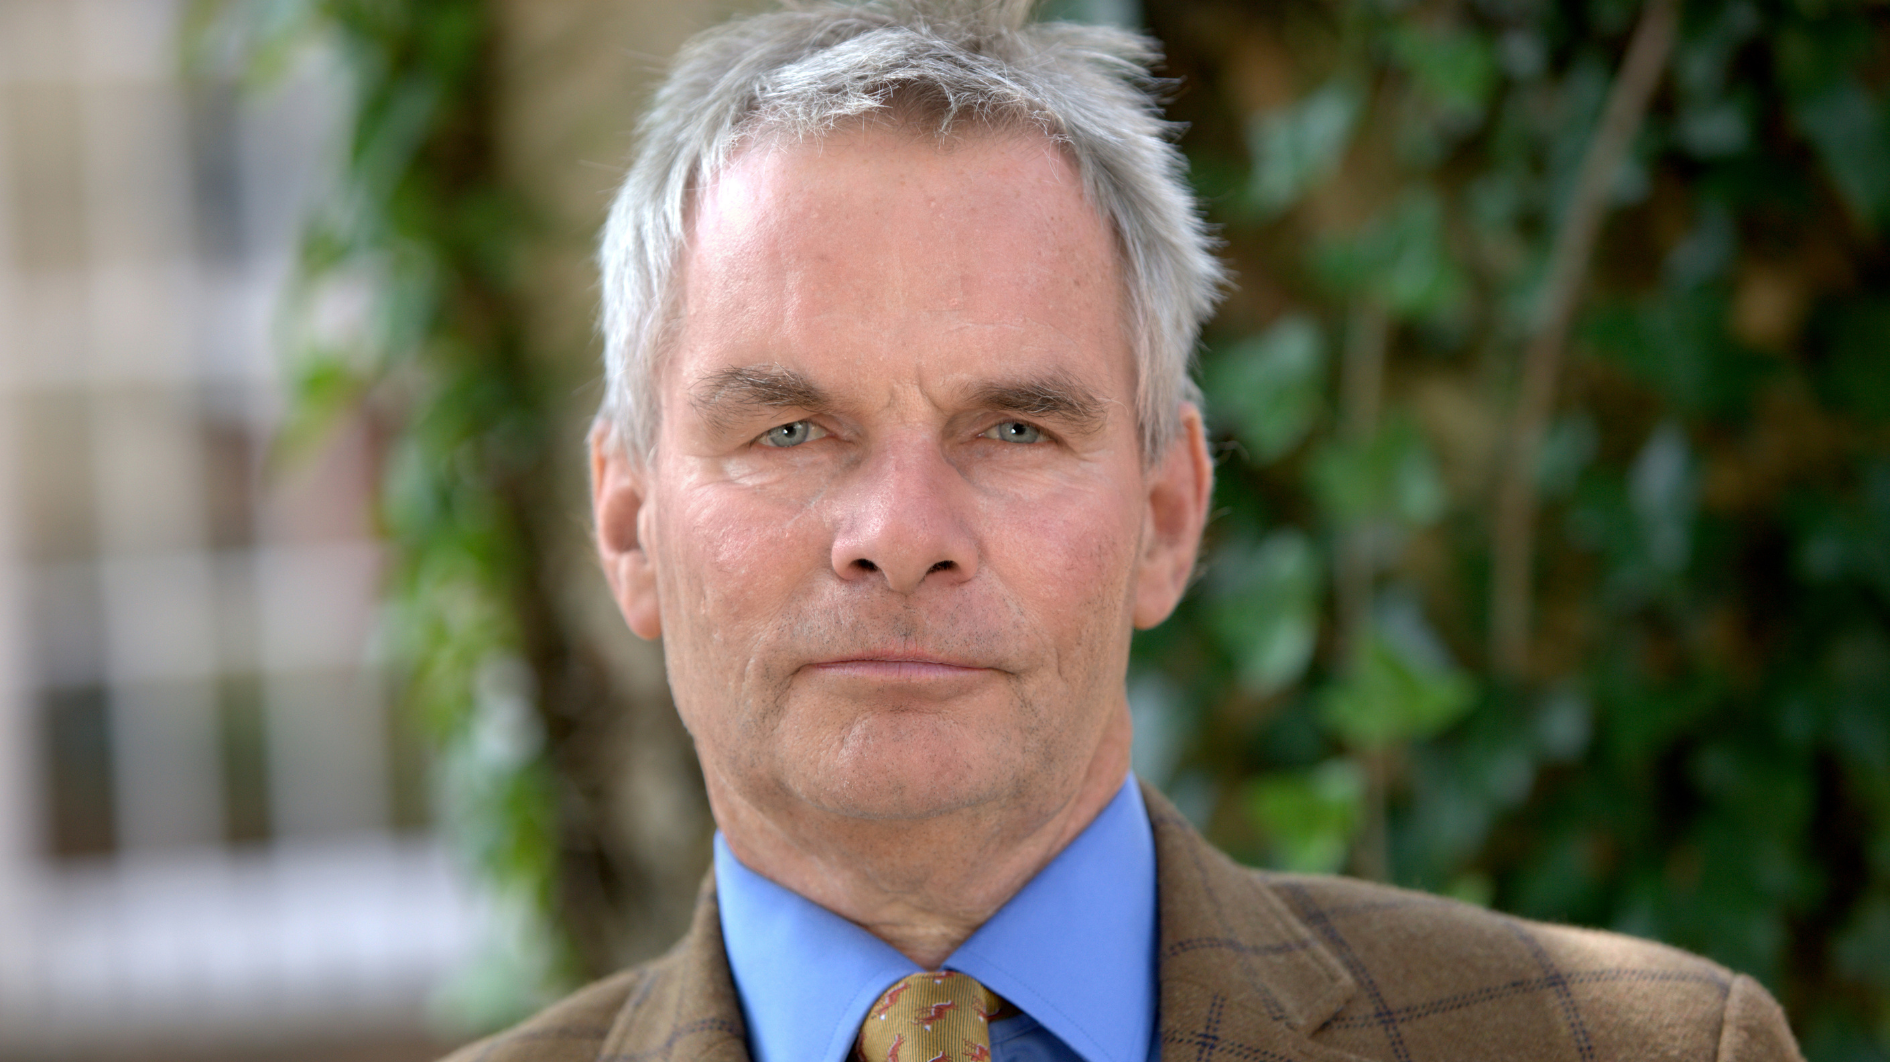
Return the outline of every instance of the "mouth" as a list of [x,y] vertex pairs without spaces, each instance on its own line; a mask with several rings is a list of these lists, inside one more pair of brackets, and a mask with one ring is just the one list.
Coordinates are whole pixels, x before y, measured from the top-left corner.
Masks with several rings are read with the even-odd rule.
[[933,681],[961,679],[994,669],[968,660],[922,653],[902,652],[863,652],[812,663],[806,666],[806,670],[820,674],[886,681]]

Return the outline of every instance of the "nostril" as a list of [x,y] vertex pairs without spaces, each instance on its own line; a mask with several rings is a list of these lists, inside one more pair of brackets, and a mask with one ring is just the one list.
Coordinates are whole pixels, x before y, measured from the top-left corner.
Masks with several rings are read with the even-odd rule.
[[955,569],[956,565],[954,561],[947,560],[936,563],[928,570],[927,574]]
[[879,570],[877,565],[873,562],[865,558],[861,558],[854,561],[855,565],[867,572],[876,572]]

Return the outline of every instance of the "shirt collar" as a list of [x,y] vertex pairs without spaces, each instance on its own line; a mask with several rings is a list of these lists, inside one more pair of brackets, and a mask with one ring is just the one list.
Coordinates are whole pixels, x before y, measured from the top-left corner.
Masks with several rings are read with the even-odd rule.
[[[1155,1021],[1156,890],[1153,836],[1133,774],[1097,818],[944,963],[972,976],[1028,1014],[1089,1062],[1144,1062]],[[886,987],[920,968],[862,928],[754,872],[735,859],[719,833],[715,840],[714,867],[725,945],[756,1062],[844,1062],[868,1008]]]

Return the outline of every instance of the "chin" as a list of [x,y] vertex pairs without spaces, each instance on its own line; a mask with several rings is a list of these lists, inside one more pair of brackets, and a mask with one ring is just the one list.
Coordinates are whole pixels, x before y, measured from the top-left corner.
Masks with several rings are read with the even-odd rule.
[[916,820],[957,812],[987,804],[1009,804],[1018,798],[1031,768],[1015,735],[994,739],[990,733],[971,733],[962,724],[908,718],[858,726],[819,753],[789,763],[790,788],[805,803],[829,814],[869,820]]

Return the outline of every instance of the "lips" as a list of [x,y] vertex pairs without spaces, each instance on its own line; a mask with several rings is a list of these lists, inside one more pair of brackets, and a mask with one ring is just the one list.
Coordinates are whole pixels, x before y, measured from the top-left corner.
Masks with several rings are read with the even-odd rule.
[[987,666],[969,659],[919,652],[895,651],[867,651],[848,654],[817,662],[810,666],[831,666],[856,664],[921,665],[947,667],[961,669],[982,669]]
[[806,670],[822,674],[888,681],[919,681],[961,679],[991,669],[984,665],[960,658],[952,658],[928,654],[899,652],[887,653],[873,652],[834,658],[807,665]]

